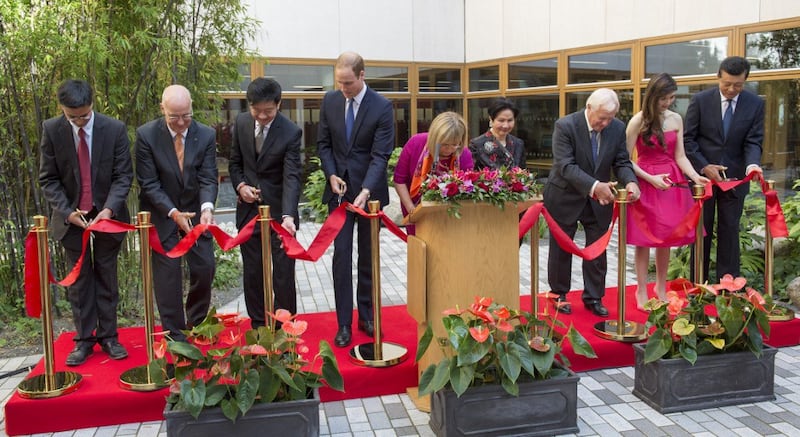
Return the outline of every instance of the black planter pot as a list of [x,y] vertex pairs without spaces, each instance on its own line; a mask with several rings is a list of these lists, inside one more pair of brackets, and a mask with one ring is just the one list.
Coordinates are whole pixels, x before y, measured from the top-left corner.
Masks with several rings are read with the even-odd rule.
[[748,351],[699,356],[693,366],[683,358],[661,359],[644,365],[645,344],[635,344],[635,373],[633,394],[658,411],[663,413],[710,408],[746,403],[774,400],[774,358],[778,350],[765,345],[760,358]]
[[171,409],[172,405],[168,403],[164,411],[168,437],[202,437],[247,436],[272,435],[284,437],[299,437],[318,436],[320,432],[319,415],[319,400],[316,394],[313,398],[304,400],[268,403],[257,403],[243,416],[239,416],[234,424],[222,412],[221,408],[204,408],[196,420],[186,411],[176,411]]
[[571,372],[568,377],[546,380],[520,382],[519,397],[510,396],[500,385],[489,385],[469,388],[460,398],[450,389],[441,390],[432,394],[430,425],[435,434],[440,437],[469,436],[538,436],[573,433],[578,432],[577,419],[577,384],[580,378]]

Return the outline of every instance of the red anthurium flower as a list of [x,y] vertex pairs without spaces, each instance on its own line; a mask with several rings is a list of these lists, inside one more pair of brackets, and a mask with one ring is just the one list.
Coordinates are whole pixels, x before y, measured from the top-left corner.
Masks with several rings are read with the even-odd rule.
[[493,301],[491,297],[482,297],[476,296],[475,299],[475,304],[485,307],[489,307],[492,303]]
[[167,339],[162,337],[158,342],[154,343],[153,348],[154,346],[154,354],[157,359],[161,359],[162,358],[166,355],[167,349]]
[[298,353],[302,354],[306,354],[309,352],[309,348],[305,345],[302,345],[297,348]]
[[745,285],[747,281],[744,277],[738,277],[734,278],[731,274],[725,274],[719,283],[712,286],[715,290],[723,290],[734,291],[741,290]]
[[494,318],[491,313],[484,309],[476,310],[470,309],[470,312],[481,319],[490,324],[494,324],[495,322]]
[[762,311],[767,311],[764,307],[766,301],[763,296],[759,292],[752,288],[747,287],[746,291],[749,301],[758,309]]
[[285,332],[293,336],[299,336],[303,334],[307,330],[308,326],[308,322],[301,320],[294,321],[288,321],[282,324],[282,328]]
[[458,309],[459,308],[453,308],[451,309],[447,309],[442,312],[442,314],[446,316],[453,315],[460,315],[464,312],[463,311]]
[[550,345],[546,343],[542,336],[537,336],[532,338],[529,342],[529,346],[533,349],[540,352],[548,352],[550,349]]
[[268,354],[267,350],[263,346],[256,344],[247,345],[240,348],[239,351],[240,355],[259,355],[263,356]]
[[718,317],[718,312],[715,304],[711,303],[713,304],[708,304],[704,306],[703,310],[705,315],[715,318]]
[[181,382],[176,379],[175,378],[171,384],[170,384],[169,388],[169,392],[172,394],[180,394],[180,383]]
[[231,346],[239,344],[242,334],[240,333],[235,333],[232,329],[220,337],[220,342],[226,345]]
[[668,301],[668,305],[667,309],[669,314],[674,317],[678,315],[687,303],[685,299],[679,297],[674,291],[667,292]]
[[230,362],[228,361],[218,361],[212,366],[211,373],[214,374],[219,374],[224,375],[229,373],[230,371]]
[[188,367],[192,365],[192,363],[190,360],[182,358],[180,358],[176,361],[175,366],[178,367]]
[[270,315],[277,321],[283,323],[285,323],[291,320],[293,316],[292,316],[291,312],[288,311],[284,309],[278,309],[275,313]]
[[668,289],[676,291],[683,291],[693,287],[694,285],[692,282],[685,278],[677,278],[674,280],[670,281]]
[[469,331],[473,339],[474,339],[479,343],[483,343],[488,339],[489,335],[489,331],[486,327],[482,326],[476,326],[478,327],[473,327],[469,329]]
[[239,317],[238,313],[217,313],[213,315],[216,319],[223,323],[224,326],[229,327],[238,325],[239,321]]
[[238,377],[236,378],[232,378],[223,376],[219,378],[218,382],[219,384],[234,385],[238,385],[240,381]]
[[497,329],[504,332],[512,332],[514,329],[513,325],[510,324],[507,320],[503,319],[500,319],[496,325]]
[[501,307],[501,308],[494,311],[494,314],[498,319],[503,320],[507,320],[510,316],[511,315],[509,310],[505,307]]
[[203,336],[194,336],[196,337],[191,337],[192,342],[197,345],[199,345],[206,346],[211,345],[215,342],[214,338],[207,337]]

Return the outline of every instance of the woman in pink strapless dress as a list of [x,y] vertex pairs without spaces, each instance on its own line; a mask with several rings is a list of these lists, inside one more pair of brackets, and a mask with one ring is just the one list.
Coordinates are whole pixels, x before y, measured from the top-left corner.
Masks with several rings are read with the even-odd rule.
[[628,205],[627,243],[635,246],[635,269],[637,277],[636,305],[641,310],[648,299],[647,282],[650,248],[656,248],[656,274],[655,291],[660,300],[666,300],[666,275],[669,262],[670,248],[691,244],[695,234],[693,228],[675,236],[676,225],[682,221],[691,208],[694,201],[688,188],[691,184],[684,175],[688,175],[691,182],[698,184],[709,183],[708,179],[698,174],[692,166],[685,154],[683,143],[683,123],[680,115],[668,109],[674,102],[677,89],[675,81],[665,72],[652,77],[646,89],[641,111],[633,116],[626,129],[628,150],[632,157],[635,148],[637,158],[633,164],[634,170],[639,180],[641,195],[639,200]]

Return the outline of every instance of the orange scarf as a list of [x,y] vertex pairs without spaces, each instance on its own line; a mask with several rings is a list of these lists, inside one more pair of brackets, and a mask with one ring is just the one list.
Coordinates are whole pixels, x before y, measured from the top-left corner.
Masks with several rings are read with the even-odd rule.
[[[434,159],[428,151],[427,146],[423,150],[412,178],[410,189],[410,195],[412,199],[416,198],[420,191],[423,182],[431,172]],[[439,163],[436,173],[446,172],[457,167],[456,153],[455,153],[449,157],[449,161],[446,168]]]

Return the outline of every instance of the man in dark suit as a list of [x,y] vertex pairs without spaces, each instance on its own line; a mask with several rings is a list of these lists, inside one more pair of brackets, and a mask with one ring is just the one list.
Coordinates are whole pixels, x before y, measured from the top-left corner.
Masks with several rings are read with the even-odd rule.
[[[67,80],[58,89],[57,96],[63,115],[46,120],[43,124],[39,181],[52,212],[50,223],[53,238],[61,241],[70,264],[74,265],[81,255],[83,230],[97,220],[109,218],[128,223],[129,217],[126,200],[133,178],[129,141],[124,123],[93,111],[93,91],[87,82],[80,80]],[[104,351],[113,359],[124,359],[128,354],[117,338],[117,306],[119,298],[117,261],[120,245],[126,234],[95,233],[83,262],[80,275],[68,291],[76,332],[73,339],[75,346],[65,361],[68,366],[81,365],[93,352],[94,343],[99,343]]]
[[[188,90],[179,84],[166,87],[162,95],[161,110],[164,116],[137,128],[135,148],[137,179],[140,186],[140,211],[151,211],[151,220],[166,251],[172,249],[180,239],[192,229],[192,218],[199,215],[202,224],[214,224],[214,205],[218,190],[215,133],[214,129],[193,120],[191,95]],[[155,296],[163,329],[168,330],[174,340],[185,340],[185,335],[180,331],[200,323],[208,312],[215,267],[214,252],[210,234],[201,235],[185,256],[189,269],[189,286],[184,316],[181,260],[154,253],[152,260]]]
[[[281,88],[279,83],[273,79],[257,78],[250,83],[247,90],[249,112],[238,114],[233,132],[231,157],[229,167],[231,181],[239,197],[236,213],[237,228],[241,230],[258,212],[259,205],[270,205],[270,217],[280,221],[282,227],[292,234],[296,232],[299,222],[298,205],[301,188],[302,167],[300,154],[302,130],[279,112],[281,99]],[[264,289],[260,226],[256,225],[252,238],[241,245],[243,264],[243,283],[246,307],[253,327],[265,326]],[[295,276],[295,261],[287,256],[277,235],[274,231],[270,237],[272,260],[272,279],[275,297],[274,307],[288,310],[294,315],[297,311]]]
[[[750,71],[750,63],[742,57],[732,56],[723,60],[718,71],[718,87],[710,88],[694,95],[687,110],[685,119],[684,144],[687,156],[700,174],[715,181],[722,181],[725,177],[741,179],[753,172],[761,173],[761,161],[764,119],[764,103],[761,97],[743,88]],[[703,204],[704,227],[707,233],[704,239],[703,278],[709,279],[709,259],[716,212],[717,220],[717,247],[716,274],[717,280],[727,273],[740,277],[739,221],[743,212],[744,200],[749,191],[749,184],[744,184],[725,192],[714,186],[712,197]]]
[[[341,201],[348,201],[357,207],[364,208],[370,199],[379,200],[382,207],[388,204],[387,164],[394,145],[394,127],[392,104],[367,86],[365,82],[364,61],[357,53],[345,52],[339,56],[335,65],[335,81],[339,90],[326,93],[321,108],[317,144],[321,165],[328,182],[322,200],[328,204],[330,212],[336,209]],[[345,224],[334,241],[333,276],[337,315],[339,327],[334,342],[339,347],[346,347],[351,341],[352,308],[353,303],[352,270],[353,223],[358,222],[358,274],[356,295],[359,319],[357,328],[372,337],[374,328],[373,323],[370,232],[370,221],[348,212]]]
[[[637,200],[640,193],[626,146],[625,124],[614,117],[620,108],[616,93],[609,89],[600,88],[591,94],[584,109],[561,118],[556,122],[553,137],[553,166],[544,190],[544,205],[558,224],[570,237],[574,237],[579,221],[584,228],[587,246],[599,239],[608,229],[611,221],[615,196],[610,182],[612,170],[618,182],[628,190],[631,201]],[[566,315],[572,312],[565,296],[570,289],[572,255],[560,248],[551,232],[549,248],[548,269],[548,279],[552,292],[560,296],[556,299],[556,309]],[[593,260],[584,260],[582,267],[584,286],[582,298],[584,305],[597,316],[608,317],[608,311],[602,302],[605,291],[605,280],[607,268],[606,254],[604,252]]]

